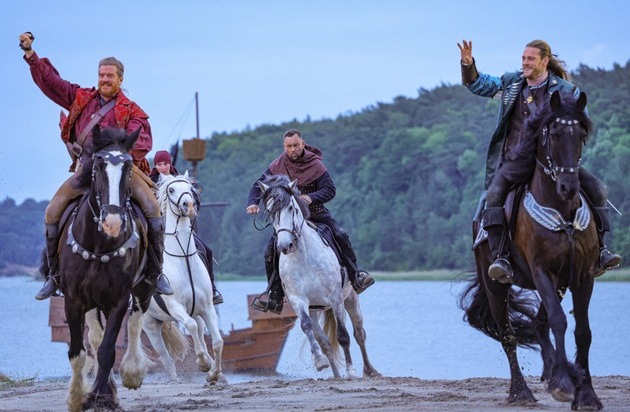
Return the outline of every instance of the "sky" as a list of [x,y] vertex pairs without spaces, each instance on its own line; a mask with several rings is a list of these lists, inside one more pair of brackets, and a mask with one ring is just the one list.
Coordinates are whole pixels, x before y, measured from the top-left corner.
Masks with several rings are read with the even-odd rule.
[[196,136],[194,93],[199,95],[199,129],[202,139],[216,132],[240,131],[264,124],[276,124],[293,120],[319,120],[358,112],[377,103],[391,103],[396,96],[416,98],[420,89],[430,90],[443,84],[461,84],[457,43],[464,39],[473,40],[473,53],[480,71],[496,75],[519,69],[524,45],[533,39],[544,39],[572,71],[582,64],[595,68],[611,69],[614,64],[625,65],[630,59],[630,2],[606,0],[595,1],[571,0],[517,2],[478,0],[474,2],[441,0],[406,1],[310,0],[239,1],[191,0],[77,1],[32,0],[28,2],[0,1],[0,49],[3,85],[0,100],[0,201],[10,197],[19,204],[26,199],[49,200],[68,175],[69,158],[61,142],[58,124],[60,107],[45,97],[34,84],[17,42],[20,32],[31,31],[35,36],[33,47],[40,57],[48,57],[64,79],[85,87],[96,86],[99,59],[113,55],[125,64],[123,90],[149,114],[154,143],[151,155],[179,141]]

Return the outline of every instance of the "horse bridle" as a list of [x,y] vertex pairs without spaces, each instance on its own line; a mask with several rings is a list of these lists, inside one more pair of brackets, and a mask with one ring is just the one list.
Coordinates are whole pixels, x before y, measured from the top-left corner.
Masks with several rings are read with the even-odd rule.
[[[166,189],[166,193],[170,210],[179,217],[184,213],[180,206],[180,202],[183,197],[188,194],[194,200],[195,199],[192,191],[186,190],[178,197],[177,201],[173,201],[168,191],[171,185],[175,183],[185,183],[189,184],[188,180],[180,179],[173,179],[167,184]],[[173,207],[174,205],[178,211],[174,210]]]
[[[91,204],[89,201],[90,208],[92,212],[95,223],[98,223],[98,232],[102,231],[102,222],[106,213],[111,213],[120,214],[124,225],[126,223],[127,213],[130,207],[131,189],[129,189],[125,195],[125,200],[121,206],[111,205],[102,205],[101,197],[98,192],[95,194],[97,205],[99,212],[98,217]],[[109,151],[101,150],[92,155],[92,159],[100,158],[113,165],[117,165],[123,163],[133,160],[132,156],[127,153],[119,153],[115,154]],[[92,181],[95,182],[95,173],[96,175],[95,165],[92,166]],[[128,178],[131,179],[131,168],[128,173]]]
[[536,162],[542,167],[545,174],[550,176],[553,181],[555,182],[559,174],[575,174],[579,173],[581,157],[578,160],[577,165],[566,167],[568,166],[555,165],[551,153],[550,144],[547,144],[549,139],[549,126],[555,122],[564,125],[577,125],[581,123],[577,120],[573,119],[566,119],[558,117],[555,120],[544,126],[542,133],[542,145],[546,150],[546,157],[547,165],[543,164],[536,156]]
[[[177,217],[177,221],[175,227],[177,228],[180,220],[183,216],[185,214],[181,208],[180,202],[183,197],[188,194],[194,200],[195,199],[192,191],[186,190],[178,197],[177,201],[173,201],[173,200],[169,193],[170,186],[175,183],[185,183],[190,184],[189,181],[182,179],[174,179],[169,182],[165,188],[165,191],[168,202],[168,207]],[[176,239],[182,252],[182,255],[177,255],[170,253],[165,249],[163,253],[176,257],[185,257],[187,258],[193,256],[197,253],[197,248],[193,253],[187,254],[185,252],[189,248],[184,248],[177,236]],[[176,236],[178,232],[165,232],[165,235],[172,236]],[[188,241],[189,245],[193,235],[192,229]],[[191,230],[193,225],[191,224]],[[187,259],[187,264],[189,264]]]
[[[299,206],[296,201],[292,193],[290,193],[291,197],[291,204],[293,207],[292,216],[291,214],[292,220],[292,229],[286,228],[276,228],[276,236],[281,232],[287,232],[291,234],[296,244],[297,249],[297,243],[302,233],[304,223],[306,219],[303,217],[301,224],[299,226],[299,232],[296,228],[296,219],[298,214]],[[280,209],[277,213],[279,216]]]

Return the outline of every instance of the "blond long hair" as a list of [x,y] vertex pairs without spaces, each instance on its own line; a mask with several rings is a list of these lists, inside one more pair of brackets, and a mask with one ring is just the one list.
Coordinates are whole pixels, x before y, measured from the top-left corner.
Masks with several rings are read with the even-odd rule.
[[551,48],[548,43],[542,40],[533,40],[526,45],[526,47],[531,47],[539,49],[541,58],[549,57],[549,61],[547,69],[555,74],[565,80],[570,81],[570,74],[566,68],[566,64],[563,60],[559,60],[557,56],[551,52]]

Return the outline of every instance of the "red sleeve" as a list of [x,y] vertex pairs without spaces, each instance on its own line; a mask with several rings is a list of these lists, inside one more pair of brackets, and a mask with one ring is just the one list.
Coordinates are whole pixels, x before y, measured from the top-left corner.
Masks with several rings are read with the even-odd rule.
[[76,94],[76,90],[80,88],[78,84],[73,84],[61,78],[58,72],[47,58],[40,59],[36,53],[32,53],[34,54],[28,58],[24,55],[23,57],[30,67],[31,74],[34,81],[46,96],[65,109],[69,110],[71,105],[75,98]]
[[143,160],[152,149],[152,137],[150,125],[148,121],[148,117],[141,109],[133,112],[129,121],[128,121],[126,130],[128,134],[135,131],[140,127],[140,134],[130,153],[136,162]]

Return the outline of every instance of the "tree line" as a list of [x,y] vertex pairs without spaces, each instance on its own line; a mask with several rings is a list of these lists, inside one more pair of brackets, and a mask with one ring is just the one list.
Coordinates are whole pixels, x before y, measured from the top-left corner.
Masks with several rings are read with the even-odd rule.
[[[270,228],[259,230],[262,225],[245,213],[247,195],[251,186],[273,159],[281,153],[283,132],[290,128],[300,128],[307,143],[320,148],[324,154],[323,160],[337,187],[337,197],[327,205],[335,217],[349,232],[362,268],[369,270],[395,271],[473,268],[471,248],[471,221],[483,184],[486,149],[495,126],[499,102],[473,95],[462,86],[443,84],[431,90],[420,89],[416,98],[400,96],[387,103],[376,103],[358,112],[317,120],[295,120],[276,125],[268,124],[231,133],[215,133],[206,140],[206,158],[197,165],[197,174],[203,202],[227,202],[227,207],[202,207],[198,221],[198,232],[211,245],[218,263],[217,272],[262,276],[264,272],[262,254],[270,235]],[[581,66],[572,73],[572,80],[588,95],[588,109],[595,128],[583,153],[582,165],[608,184],[611,202],[624,214],[611,213],[613,231],[607,242],[616,251],[630,259],[630,227],[626,211],[630,211],[630,182],[625,177],[630,166],[630,61],[624,66],[616,65],[610,70]],[[25,201],[21,206],[7,198],[0,206],[0,267],[12,263],[37,266],[44,241],[41,226],[45,202]],[[191,165],[181,158],[176,164],[179,171],[192,170]],[[17,218],[24,224],[14,225]]]

